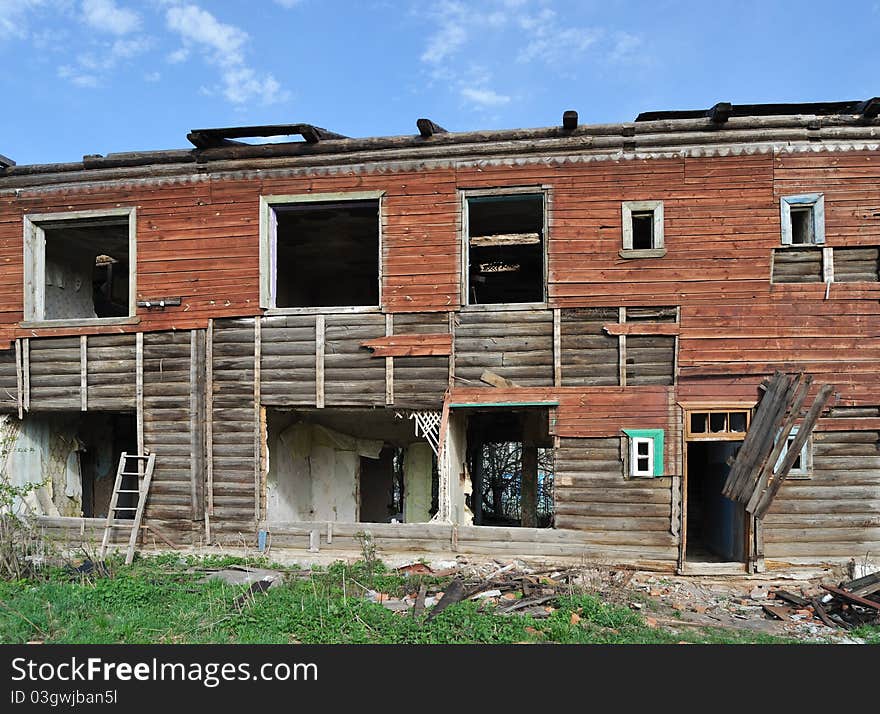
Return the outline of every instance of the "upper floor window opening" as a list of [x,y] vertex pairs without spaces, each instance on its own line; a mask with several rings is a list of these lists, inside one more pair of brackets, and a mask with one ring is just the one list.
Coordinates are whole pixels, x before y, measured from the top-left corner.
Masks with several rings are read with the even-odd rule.
[[465,303],[471,305],[486,304],[541,303],[546,299],[546,193],[539,189],[523,189],[515,192],[500,190],[488,192],[466,192],[464,196],[465,238]]
[[788,196],[780,198],[781,222],[781,241],[783,245],[820,245],[825,243],[825,231],[824,198],[822,193],[811,193],[792,196]]
[[25,321],[76,321],[109,320],[134,317],[136,308],[135,266],[136,262],[136,237],[135,208],[31,215],[24,218],[25,272]]
[[378,307],[380,303],[381,192],[359,192],[355,193],[262,197],[261,226],[261,303],[264,308],[290,308]]
[[664,213],[663,202],[658,200],[648,200],[646,201],[626,201],[622,203],[622,249],[619,255],[624,258],[655,257],[661,257],[665,254],[664,239]]

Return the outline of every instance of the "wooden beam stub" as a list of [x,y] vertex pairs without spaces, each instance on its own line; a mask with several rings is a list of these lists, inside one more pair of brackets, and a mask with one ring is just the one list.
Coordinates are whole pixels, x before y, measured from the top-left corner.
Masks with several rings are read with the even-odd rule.
[[563,113],[562,120],[562,128],[567,131],[572,131],[576,129],[578,125],[578,112],[574,110],[567,110]]
[[423,138],[428,138],[439,133],[448,133],[446,129],[440,126],[428,118],[419,118],[416,123],[420,134]]

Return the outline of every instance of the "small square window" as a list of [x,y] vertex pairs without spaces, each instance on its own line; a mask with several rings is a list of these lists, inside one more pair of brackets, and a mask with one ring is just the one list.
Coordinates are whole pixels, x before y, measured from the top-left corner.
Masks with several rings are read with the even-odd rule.
[[639,430],[623,429],[624,433],[630,438],[626,457],[628,462],[627,473],[630,478],[651,478],[663,475],[663,430],[657,429],[643,429]]
[[819,245],[825,243],[824,198],[822,194],[805,194],[794,196],[782,197],[780,201],[782,234],[781,239],[782,244],[794,246],[802,245]]
[[663,206],[663,201],[629,201],[622,204],[622,249],[620,253],[621,257],[629,258],[642,257],[662,257],[665,253],[664,245]]

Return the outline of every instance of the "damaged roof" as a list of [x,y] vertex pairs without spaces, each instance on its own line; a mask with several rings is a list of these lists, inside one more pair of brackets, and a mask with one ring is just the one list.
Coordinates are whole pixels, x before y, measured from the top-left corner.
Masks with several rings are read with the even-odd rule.
[[[462,132],[450,132],[428,118],[419,118],[415,135],[353,138],[307,123],[220,128],[194,129],[186,136],[195,148],[186,149],[86,155],[81,162],[15,166],[15,162],[0,156],[0,185],[25,185],[34,182],[26,177],[52,174],[63,175],[90,170],[286,158],[304,166],[330,165],[343,163],[443,159],[467,159],[519,155],[640,152],[668,152],[707,146],[763,143],[790,145],[797,142],[858,141],[876,143],[880,138],[880,97],[865,100],[790,104],[732,104],[724,101],[704,110],[653,111],[640,113],[633,122],[613,124],[580,124],[576,111],[566,110],[559,125],[553,127]],[[300,135],[301,141],[250,143],[237,139],[278,137]],[[170,166],[164,173],[180,172]]]

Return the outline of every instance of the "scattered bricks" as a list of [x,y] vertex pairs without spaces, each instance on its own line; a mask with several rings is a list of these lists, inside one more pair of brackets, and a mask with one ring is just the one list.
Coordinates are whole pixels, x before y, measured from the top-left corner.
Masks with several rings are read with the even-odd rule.
[[656,619],[652,617],[646,617],[645,620],[646,625],[651,628],[655,628],[659,625]]

